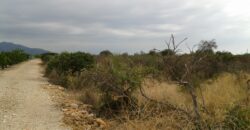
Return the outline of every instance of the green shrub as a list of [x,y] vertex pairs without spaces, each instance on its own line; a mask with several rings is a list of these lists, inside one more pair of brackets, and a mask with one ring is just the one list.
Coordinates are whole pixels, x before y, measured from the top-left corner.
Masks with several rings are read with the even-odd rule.
[[137,104],[135,99],[132,95],[133,93],[141,84],[142,76],[141,78],[142,68],[134,66],[134,67],[129,66],[129,62],[131,62],[129,59],[121,61],[122,59],[119,57],[114,57],[111,59],[107,59],[103,61],[103,63],[96,68],[96,77],[97,75],[96,85],[101,91],[103,94],[101,107],[99,109],[101,114],[109,115],[116,114],[123,110],[128,110],[135,109]]
[[0,65],[2,69],[6,68],[8,66],[9,60],[5,53],[0,53]]
[[224,120],[225,125],[225,129],[232,130],[246,130],[250,129],[250,107],[243,107],[237,106],[235,107],[231,110],[228,112],[225,122]]
[[57,55],[56,53],[46,53],[44,55],[43,53],[40,57],[41,59],[44,63],[48,63],[53,57]]
[[[120,56],[110,56],[108,57],[98,56],[94,67],[90,69],[82,71],[78,79],[78,85],[83,87],[77,89],[90,89],[90,87],[95,87],[101,95],[100,101],[98,101],[98,105],[94,105],[101,115],[107,115],[111,116],[114,114],[119,114],[123,110],[129,110],[134,109],[137,104],[136,100],[133,96],[133,92],[138,89],[141,84],[142,77],[145,72],[145,68],[143,67],[134,65],[130,57],[125,56],[118,55]],[[89,94],[84,96],[90,96]],[[86,99],[82,101],[86,101]]]
[[93,67],[94,61],[94,59],[92,55],[86,53],[80,52],[76,52],[78,53],[72,53],[70,57],[71,58],[70,63],[70,69],[73,73],[75,72],[79,72],[83,69],[87,69]]
[[221,61],[225,63],[228,63],[232,61],[233,59],[233,54],[229,52],[216,52],[216,56],[217,60]]
[[158,78],[162,76],[164,73],[163,69],[165,68],[163,57],[159,55],[152,55],[144,54],[142,55],[136,55],[128,57],[132,60],[130,61],[132,61],[131,66],[138,66],[142,67],[144,72],[144,76],[153,76],[154,78]]
[[162,56],[166,56],[175,55],[175,52],[172,50],[170,49],[166,49],[160,52]]
[[58,74],[73,73],[78,72],[78,74],[81,70],[90,68],[93,66],[94,62],[94,57],[91,55],[87,53],[80,52],[72,53],[65,52],[55,56],[48,62],[47,69],[47,73],[50,73],[52,70],[56,70]]
[[102,51],[98,54],[101,56],[112,56],[113,55],[112,52],[108,51],[110,50],[105,50],[103,51]]

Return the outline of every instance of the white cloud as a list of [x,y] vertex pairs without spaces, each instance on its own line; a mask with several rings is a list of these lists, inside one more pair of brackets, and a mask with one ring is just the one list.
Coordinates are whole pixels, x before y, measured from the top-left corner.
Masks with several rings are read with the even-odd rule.
[[244,19],[245,19],[249,20],[250,16],[250,11],[249,4],[250,6],[250,1],[244,0],[230,0],[226,2],[224,10],[228,15],[229,16],[234,17],[238,17],[239,19],[239,16]]
[[175,32],[182,30],[182,26],[181,25],[173,24],[150,24],[152,25],[148,25],[146,28],[157,30],[165,31],[172,32],[170,31]]
[[77,26],[69,25],[61,23],[51,22],[45,22],[43,23],[26,23],[21,26],[29,28],[35,28],[39,29],[46,30],[59,33],[63,33],[75,35],[79,34],[83,34],[87,32],[82,28]]

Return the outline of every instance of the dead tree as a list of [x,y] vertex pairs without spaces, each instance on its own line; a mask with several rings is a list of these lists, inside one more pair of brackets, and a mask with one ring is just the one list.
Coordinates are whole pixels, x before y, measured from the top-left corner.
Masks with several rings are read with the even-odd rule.
[[189,38],[185,38],[181,41],[177,43],[176,44],[175,38],[173,34],[172,33],[168,43],[166,40],[165,43],[167,46],[167,50],[171,50],[171,51],[175,53],[173,54],[175,54],[180,51],[179,47],[182,43],[188,39]]
[[[186,63],[184,69],[186,70],[182,73],[182,77],[175,76],[175,67],[178,63],[179,56],[177,56],[177,54],[180,50],[179,51],[179,46],[188,38],[183,39],[181,42],[177,43],[175,41],[174,35],[171,35],[169,42],[165,42],[167,46],[167,50],[173,52],[173,55],[166,55],[168,56],[163,58],[165,58],[167,67],[170,74],[173,79],[171,79],[177,82],[177,83],[185,88],[191,96],[193,104],[193,106],[194,116],[185,110],[182,109],[167,102],[162,103],[162,102],[157,101],[149,97],[144,93],[142,88],[140,88],[141,94],[147,99],[151,101],[166,105],[167,105],[169,109],[178,111],[187,115],[193,122],[197,130],[199,130],[203,129],[203,125],[200,113],[199,106],[197,99],[197,95],[196,94],[194,85],[192,83],[192,77],[193,73],[196,73],[196,68],[206,56],[202,55],[203,56],[196,56],[192,57],[192,61],[188,61],[190,62]],[[174,59],[174,62],[170,63],[168,63],[172,60]]]
[[[193,54],[193,48],[191,52],[190,50],[190,59],[184,63],[184,70],[182,74],[181,75],[183,76],[179,76],[175,74],[176,71],[180,71],[179,68],[175,68],[176,65],[178,65],[178,60],[180,56],[174,55],[175,62],[168,64],[169,63],[169,59],[167,57],[166,63],[170,69],[169,73],[170,72],[172,77],[175,81],[186,89],[190,95],[192,99],[194,115],[194,124],[198,130],[205,129],[203,123],[200,113],[199,103],[198,102],[194,84],[192,83],[193,81],[193,77],[197,72],[198,74],[199,69],[197,69],[205,59],[207,56],[207,55],[203,53]],[[167,45],[168,49],[173,49],[171,50],[175,52],[176,55],[179,50],[179,46],[188,38],[186,38],[177,44],[175,44],[175,40],[173,35],[172,34],[168,44]],[[211,43],[213,46],[210,47],[210,42],[206,42],[206,44],[203,49],[202,47],[204,46],[199,47],[198,49],[201,53],[204,49],[204,53],[207,49],[211,49],[210,50],[214,47],[216,47],[216,43],[214,42]],[[203,104],[204,111],[208,109],[205,109],[205,101],[201,91],[201,93]]]
[[248,80],[247,81],[247,91],[250,91],[250,79]]
[[194,71],[193,70],[196,65],[197,62],[198,64],[200,60],[203,60],[201,59],[196,62],[192,62],[195,64],[185,64],[185,71],[186,71],[182,78],[183,79],[178,80],[179,84],[183,86],[187,91],[188,89],[188,92],[190,95],[192,99],[193,106],[193,110],[195,115],[194,118],[195,118],[194,123],[196,127],[197,130],[201,130],[203,129],[203,125],[200,113],[199,105],[197,99],[197,97],[194,86],[191,82],[190,80],[191,78],[192,73],[194,73]]

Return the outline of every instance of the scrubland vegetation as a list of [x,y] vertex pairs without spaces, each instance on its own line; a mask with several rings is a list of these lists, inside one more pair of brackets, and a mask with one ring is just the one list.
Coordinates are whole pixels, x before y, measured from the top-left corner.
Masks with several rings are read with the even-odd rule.
[[13,65],[24,61],[29,59],[29,55],[25,53],[21,50],[13,50],[15,51],[7,52],[0,52],[0,65],[1,69],[4,69],[11,65]]
[[46,75],[52,83],[61,85],[69,90],[74,92],[83,103],[92,105],[98,116],[109,120],[110,126],[108,129],[146,129],[150,130],[155,129],[215,129],[243,130],[250,129],[250,80],[250,54],[234,55],[229,52],[214,52],[217,46],[215,41],[201,41],[196,50],[190,50],[190,53],[184,54],[179,53],[178,47],[182,42],[176,45],[173,36],[167,44],[167,49],[160,51],[153,50],[148,53],[143,53],[131,55],[125,54],[113,54],[106,50],[97,55],[92,55],[84,52],[53,54],[53,53],[42,55],[41,57],[46,66]]

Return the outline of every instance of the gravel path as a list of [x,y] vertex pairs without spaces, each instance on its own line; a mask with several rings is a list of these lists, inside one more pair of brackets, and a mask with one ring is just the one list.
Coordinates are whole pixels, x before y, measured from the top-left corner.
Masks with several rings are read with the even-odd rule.
[[64,117],[62,113],[55,105],[51,100],[49,96],[46,91],[41,86],[48,83],[42,76],[42,69],[40,66],[41,61],[37,59],[31,60],[12,67],[4,71],[0,70],[0,130],[64,130],[69,129],[62,125],[61,118]]

